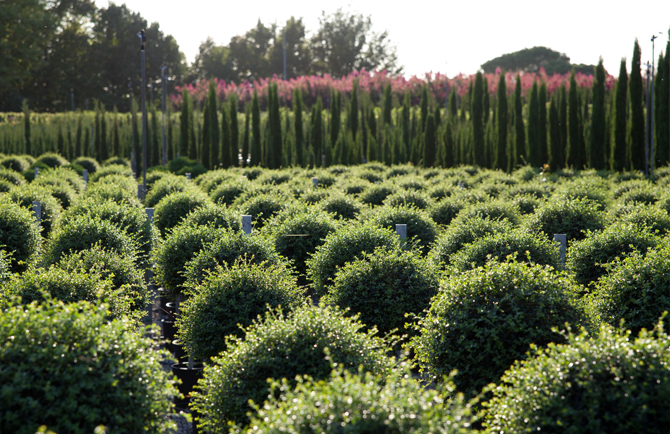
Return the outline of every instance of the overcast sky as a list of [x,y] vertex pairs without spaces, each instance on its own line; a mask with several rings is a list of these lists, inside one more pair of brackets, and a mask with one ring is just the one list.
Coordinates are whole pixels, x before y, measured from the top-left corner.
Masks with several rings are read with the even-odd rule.
[[[327,2],[262,0],[229,2],[208,0],[169,1],[149,0],[128,0],[113,2],[127,5],[130,10],[138,12],[150,22],[157,21],[164,33],[174,36],[189,63],[193,62],[199,46],[207,37],[212,37],[217,44],[228,44],[232,36],[243,34],[254,26],[259,18],[265,24],[276,22],[280,28],[290,16],[302,17],[308,32],[316,31],[322,11],[329,15],[339,7],[371,17],[374,31],[387,30],[391,41],[396,45],[400,64],[404,66],[405,76],[422,76],[427,72],[442,72],[451,77],[460,73],[468,74],[476,72],[481,64],[500,55],[535,46],[544,46],[568,55],[573,63],[596,64],[601,55],[608,73],[618,75],[620,58],[627,57],[629,71],[635,37],[640,41],[643,63],[651,59],[651,35],[661,32],[656,44],[655,58],[665,49],[670,25],[670,0],[632,1],[601,1],[585,0],[539,1],[469,0],[430,2],[401,2],[370,0],[345,1],[333,0]],[[106,7],[110,2],[106,0],[95,0],[98,7]]]

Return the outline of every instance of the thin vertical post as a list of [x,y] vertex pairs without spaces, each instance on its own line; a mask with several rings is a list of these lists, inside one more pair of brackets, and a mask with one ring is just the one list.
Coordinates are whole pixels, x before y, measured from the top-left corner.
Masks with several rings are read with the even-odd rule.
[[165,69],[168,67],[162,65],[161,69],[162,99],[162,123],[163,153],[162,157],[163,166],[167,166],[167,139],[165,131],[165,125],[166,103],[166,78],[167,78],[164,74]]
[[38,225],[42,224],[41,223],[41,202],[39,201],[33,201],[32,204],[33,208],[33,212]]
[[191,173],[185,173],[186,178],[187,180],[191,180],[191,175],[192,177]]
[[564,267],[565,265],[566,258],[567,240],[567,236],[564,234],[554,234],[554,241],[558,243],[559,243],[560,261],[561,266]]
[[142,117],[142,147],[143,177],[142,190],[143,188],[142,199],[146,191],[146,181],[147,159],[147,129],[146,96],[146,85],[145,62],[145,46],[146,38],[144,30],[142,30],[138,35],[141,40],[141,45],[140,49],[141,57],[141,71]]
[[650,71],[650,65],[647,61],[646,86],[646,126],[647,124],[646,133],[645,160],[645,175],[649,176],[649,157],[650,135],[650,97],[649,93]]
[[314,187],[317,188],[318,186],[318,177],[313,177],[312,180]]
[[401,240],[402,240],[406,239],[407,235],[407,225],[405,224],[397,224],[395,225],[396,233]]
[[252,229],[251,220],[252,215],[243,215],[242,218],[242,228],[245,234],[247,235],[251,235],[251,227]]
[[39,174],[39,167],[35,167],[34,170],[34,179],[37,179]]
[[130,98],[130,102],[131,122],[132,130],[131,145],[132,143],[131,152],[131,169],[136,179],[138,175],[137,166],[137,156],[135,139],[136,135],[136,125],[132,117],[133,111],[133,103],[134,99],[132,87],[132,83],[130,80],[128,83]]
[[83,169],[83,174],[82,174],[84,182],[88,183],[88,171],[87,169]]

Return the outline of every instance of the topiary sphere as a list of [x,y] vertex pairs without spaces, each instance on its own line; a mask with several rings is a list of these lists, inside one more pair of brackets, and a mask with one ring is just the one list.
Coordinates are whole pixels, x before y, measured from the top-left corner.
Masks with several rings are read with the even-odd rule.
[[89,175],[93,174],[101,167],[95,159],[88,157],[79,157],[72,162],[72,163],[80,166],[87,170]]
[[406,314],[418,314],[429,306],[431,298],[437,293],[439,285],[438,269],[429,262],[424,260],[414,252],[381,247],[370,254],[366,253],[358,260],[348,263],[341,267],[327,293],[321,300],[322,304],[339,306],[344,309],[349,309],[350,314],[358,314],[362,323],[369,327],[376,327],[382,336],[394,332],[399,335],[412,334],[406,326]]
[[448,226],[451,222],[465,206],[465,203],[457,198],[447,197],[432,204],[427,210],[428,214],[434,222],[441,226]]
[[637,205],[624,205],[613,208],[610,212],[610,219],[611,223],[616,223],[631,224],[637,227],[646,227],[653,233],[657,233],[660,235],[666,235],[670,230],[670,217],[666,211],[660,208],[653,206],[635,204]]
[[20,173],[22,173],[29,169],[31,163],[24,158],[19,156],[8,156],[0,160],[0,165],[6,168],[14,171]]
[[566,258],[566,267],[573,272],[578,283],[587,286],[595,284],[596,280],[606,273],[606,264],[612,262],[617,258],[622,258],[634,252],[646,253],[647,249],[654,247],[658,244],[659,240],[657,236],[651,233],[645,228],[639,228],[631,224],[622,224],[616,223],[608,227],[603,231],[588,233],[585,239],[574,243],[567,251]]
[[89,186],[82,197],[85,199],[90,199],[94,201],[103,202],[110,200],[120,205],[133,207],[134,208],[143,209],[142,205],[137,196],[137,186],[134,192],[120,186],[103,182],[99,182]]
[[454,380],[460,390],[475,393],[490,382],[496,381],[514,361],[525,358],[530,345],[546,346],[550,342],[562,342],[565,338],[551,329],[555,327],[563,328],[566,322],[575,325],[585,324],[587,317],[578,297],[578,287],[564,275],[556,274],[551,268],[508,261],[504,262],[489,262],[483,267],[453,276],[442,282],[442,287],[424,316],[415,327],[420,334],[412,339],[409,345],[415,352],[415,358],[422,372],[437,380],[457,368],[458,374]]
[[228,182],[224,182],[219,185],[209,193],[210,197],[214,203],[221,204],[227,206],[231,206],[236,199],[243,193],[250,189],[250,182],[246,180],[238,180],[240,181]]
[[565,234],[569,242],[584,239],[587,231],[593,231],[602,230],[605,225],[605,217],[596,204],[588,200],[578,199],[563,199],[559,200],[551,200],[539,206],[534,213],[526,217],[523,227],[530,232],[542,235],[552,240],[555,234]]
[[64,181],[59,182],[54,180],[47,179],[43,180],[45,178],[39,178],[32,182],[30,186],[34,187],[38,186],[42,187],[46,190],[56,199],[57,199],[63,210],[67,210],[73,202],[75,202],[79,196],[75,189],[68,183]]
[[359,197],[362,203],[373,206],[378,206],[382,205],[387,198],[396,192],[397,187],[390,185],[374,185],[362,193]]
[[186,263],[192,259],[208,244],[218,239],[227,233],[226,229],[207,226],[177,226],[157,247],[154,251],[154,260],[156,265],[155,276],[156,282],[170,292],[173,297],[181,294],[181,288],[185,281],[184,273]]
[[262,228],[266,221],[274,215],[286,207],[291,200],[284,195],[273,193],[262,193],[240,202],[237,207],[239,211],[242,215],[251,215],[253,223],[256,229]]
[[477,217],[495,219],[504,219],[509,221],[513,226],[517,226],[520,223],[521,219],[519,211],[511,201],[503,200],[491,200],[487,201],[471,204],[463,208],[450,224],[457,225],[464,221],[473,217]]
[[519,261],[533,264],[546,265],[556,268],[560,267],[558,245],[554,242],[526,232],[520,229],[510,229],[512,230],[498,232],[485,236],[466,245],[457,252],[451,255],[450,259],[454,272],[461,272],[482,266],[492,258],[502,262],[508,255],[514,255]]
[[664,241],[661,245],[648,251],[646,255],[634,254],[615,264],[608,273],[598,280],[591,295],[591,302],[595,310],[602,320],[615,327],[619,326],[621,320],[625,320],[623,326],[637,334],[642,328],[652,329],[663,313],[670,310],[670,294],[668,290],[670,286],[670,243]]
[[550,344],[548,349],[534,349],[532,357],[516,363],[504,374],[500,385],[492,389],[493,397],[486,405],[485,422],[486,432],[553,432],[622,434],[635,432],[654,433],[666,433],[670,424],[670,412],[667,405],[670,400],[670,338],[663,330],[661,322],[654,333],[644,331],[632,341],[628,333],[603,326],[595,336],[587,336],[586,332],[568,335],[566,344]]
[[104,220],[87,215],[82,215],[71,220],[66,224],[59,226],[52,234],[46,245],[43,261],[46,264],[54,264],[60,260],[63,255],[89,249],[98,244],[102,247],[113,251],[123,256],[129,257],[136,261],[138,257],[138,246],[131,236],[110,221]]
[[171,229],[177,225],[192,211],[212,203],[208,196],[196,188],[188,191],[172,193],[161,199],[154,209],[154,225],[159,231],[162,236],[165,236]]
[[54,153],[44,153],[37,158],[35,162],[39,164],[43,164],[51,168],[59,167],[68,164],[68,162],[65,158],[58,154]]
[[399,191],[388,196],[383,202],[384,205],[392,207],[407,206],[412,206],[423,210],[428,208],[431,203],[429,197],[425,194],[418,191],[411,190],[409,191]]
[[30,211],[0,196],[0,250],[4,250],[8,254],[9,270],[14,273],[20,273],[26,270],[35,260],[41,246],[42,240],[40,234],[40,229],[35,220],[34,214]]
[[339,227],[336,231],[327,235],[323,244],[317,247],[315,252],[307,261],[307,275],[312,282],[315,293],[320,296],[325,295],[327,290],[325,286],[331,285],[338,269],[347,263],[360,258],[363,253],[372,253],[377,247],[386,246],[397,249],[401,248],[399,238],[393,231],[370,224],[362,224],[351,227],[347,226]]
[[78,193],[82,193],[86,188],[86,183],[80,175],[73,169],[65,166],[47,170],[33,182],[39,185],[68,185],[74,189]]
[[245,339],[230,337],[227,343],[227,350],[205,367],[203,377],[196,386],[192,406],[200,415],[199,429],[213,433],[228,433],[228,421],[244,426],[250,422],[247,413],[252,409],[247,401],[263,402],[270,391],[269,378],[278,379],[287,378],[291,386],[296,385],[295,376],[308,375],[317,380],[329,378],[332,362],[346,369],[356,369],[360,366],[366,371],[378,374],[388,371],[391,361],[385,356],[386,344],[382,339],[374,336],[374,331],[362,332],[363,324],[346,316],[337,309],[306,306],[287,315],[281,312],[268,314],[245,329]]
[[454,395],[453,382],[439,383],[427,389],[421,381],[413,378],[410,369],[401,369],[387,377],[362,372],[352,373],[339,368],[332,371],[328,381],[317,381],[310,377],[298,377],[295,389],[286,381],[272,383],[273,388],[282,394],[278,398],[271,394],[265,405],[258,407],[249,424],[258,434],[315,432],[327,434],[345,432],[358,433],[391,433],[460,434],[469,432],[473,413],[461,394]]
[[186,177],[174,175],[166,176],[156,181],[146,195],[145,200],[145,206],[151,208],[155,207],[162,198],[174,192],[181,192],[193,188],[192,184],[186,179]]
[[437,226],[427,213],[417,208],[410,206],[390,206],[386,205],[382,207],[378,207],[366,214],[365,219],[380,227],[389,229],[395,232],[397,224],[406,224],[407,238],[416,243],[424,255],[428,253],[429,247],[435,240],[438,230]]
[[494,234],[503,233],[512,230],[513,226],[508,220],[492,220],[488,218],[476,217],[464,220],[460,224],[451,226],[438,237],[429,254],[429,260],[442,268],[444,268],[451,263],[451,256],[463,248],[465,245]]
[[8,181],[2,178],[0,178],[0,193],[6,193],[12,190],[15,186],[15,185]]
[[304,191],[299,197],[301,201],[307,204],[311,205],[319,203],[330,196],[330,192],[324,188],[309,188]]
[[158,350],[154,341],[129,328],[126,322],[121,320],[110,321],[105,307],[82,302],[68,305],[48,302],[39,305],[17,306],[0,312],[0,342],[12,344],[0,346],[0,382],[4,391],[0,396],[0,431],[9,433],[32,434],[43,424],[55,432],[92,433],[101,423],[111,433],[163,432],[170,425],[168,415],[171,411],[171,398],[177,394],[172,375],[165,372],[157,361],[167,357],[167,352]]
[[96,170],[89,178],[90,182],[95,183],[101,180],[106,177],[111,176],[119,176],[129,178],[134,180],[134,174],[129,166],[125,165],[114,164],[114,165],[105,166]]
[[20,186],[25,185],[26,181],[22,174],[14,171],[10,169],[8,169],[4,168],[0,168],[0,179],[5,180],[15,186]]
[[185,264],[184,275],[186,279],[187,292],[192,292],[194,287],[203,282],[209,272],[213,271],[219,265],[233,265],[240,257],[251,263],[258,263],[265,262],[274,266],[284,262],[275,250],[272,241],[266,237],[257,235],[251,236],[241,232],[222,231],[216,239],[212,241]]
[[[0,289],[12,277],[12,273],[10,269],[11,264],[9,252],[8,254],[5,250],[0,250]],[[7,306],[8,300],[0,300],[0,310]]]
[[241,216],[232,212],[223,206],[216,205],[210,203],[195,209],[186,215],[186,217],[181,221],[180,225],[204,226],[209,225],[214,227],[230,229],[234,231],[238,231],[241,230]]
[[622,194],[618,200],[618,202],[624,205],[637,204],[643,204],[652,205],[656,203],[659,199],[659,195],[655,188],[651,187],[647,188],[640,188],[632,189]]
[[324,211],[334,214],[338,219],[349,220],[355,219],[362,209],[362,204],[351,197],[341,193],[335,193],[329,195],[320,202],[319,205]]
[[62,207],[59,201],[53,197],[48,189],[40,186],[25,185],[25,186],[13,188],[7,195],[14,202],[27,209],[32,212],[33,208],[33,202],[39,201],[41,206],[41,214],[40,225],[42,229],[42,236],[47,237],[51,234],[52,230],[59,222],[62,211]]
[[291,272],[282,265],[265,263],[253,263],[242,260],[238,260],[229,266],[215,268],[180,306],[180,315],[177,320],[178,336],[188,353],[197,360],[209,361],[227,348],[226,337],[231,335],[241,338],[244,332],[240,327],[247,327],[258,317],[264,315],[268,309],[278,309],[280,305],[287,313],[306,301]]

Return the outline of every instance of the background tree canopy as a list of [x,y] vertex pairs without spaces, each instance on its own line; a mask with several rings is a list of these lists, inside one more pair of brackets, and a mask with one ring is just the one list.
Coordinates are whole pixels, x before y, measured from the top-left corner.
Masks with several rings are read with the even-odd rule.
[[545,47],[535,47],[526,49],[503,55],[488,61],[480,66],[485,73],[494,73],[498,67],[509,72],[538,72],[543,66],[547,74],[551,75],[556,73],[561,74],[569,73],[574,68],[575,72],[581,72],[585,74],[593,74],[595,65],[573,64],[570,63],[570,58],[566,55]]

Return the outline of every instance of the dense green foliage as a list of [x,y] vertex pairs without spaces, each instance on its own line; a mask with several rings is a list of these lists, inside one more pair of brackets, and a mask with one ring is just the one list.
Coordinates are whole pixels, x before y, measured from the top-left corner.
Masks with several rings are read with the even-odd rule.
[[9,254],[9,270],[13,272],[20,272],[25,271],[30,264],[35,261],[41,245],[41,239],[39,227],[32,212],[9,201],[0,196],[0,249]]

